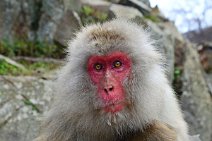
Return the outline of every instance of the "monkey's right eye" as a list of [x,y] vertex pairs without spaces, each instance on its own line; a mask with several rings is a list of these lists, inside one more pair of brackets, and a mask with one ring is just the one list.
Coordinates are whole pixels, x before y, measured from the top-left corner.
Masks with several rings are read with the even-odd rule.
[[103,69],[103,65],[99,63],[95,63],[97,64],[94,64],[94,69],[98,71],[102,70]]

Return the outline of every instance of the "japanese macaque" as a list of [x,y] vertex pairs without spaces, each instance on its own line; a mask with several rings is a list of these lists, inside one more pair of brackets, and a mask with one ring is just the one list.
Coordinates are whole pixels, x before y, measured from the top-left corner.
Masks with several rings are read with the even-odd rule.
[[183,118],[182,113],[174,93],[167,80],[163,66],[163,57],[156,49],[154,45],[154,41],[150,39],[149,34],[138,25],[129,21],[118,19],[113,20],[102,24],[91,25],[83,28],[69,44],[67,62],[61,70],[58,79],[55,84],[55,100],[50,111],[47,115],[43,125],[43,129],[37,141],[188,141],[187,125]]

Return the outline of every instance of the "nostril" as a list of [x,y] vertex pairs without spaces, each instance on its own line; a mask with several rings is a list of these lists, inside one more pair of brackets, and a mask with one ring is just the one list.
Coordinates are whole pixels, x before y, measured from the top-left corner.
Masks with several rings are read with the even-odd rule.
[[110,88],[109,86],[109,91],[112,91],[113,90],[113,86],[111,86]]
[[104,88],[105,93],[109,93],[109,92],[113,91],[114,87],[112,86],[108,86],[110,87]]
[[108,90],[106,88],[104,89],[105,93],[108,93]]

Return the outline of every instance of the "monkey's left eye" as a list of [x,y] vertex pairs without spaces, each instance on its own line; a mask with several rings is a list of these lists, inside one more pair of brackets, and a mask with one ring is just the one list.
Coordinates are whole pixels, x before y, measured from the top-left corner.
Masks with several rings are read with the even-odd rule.
[[113,66],[114,68],[118,68],[122,66],[122,62],[118,60],[117,60],[113,62]]
[[97,64],[94,64],[94,69],[98,71],[100,71],[103,67],[103,65],[99,63],[95,63]]

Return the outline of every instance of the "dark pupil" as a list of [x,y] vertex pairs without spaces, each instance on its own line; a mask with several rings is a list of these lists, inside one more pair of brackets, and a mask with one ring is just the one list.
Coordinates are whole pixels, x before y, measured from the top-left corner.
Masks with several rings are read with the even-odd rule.
[[121,66],[123,64],[119,61],[115,61],[114,63],[114,67],[116,67],[116,68]]

